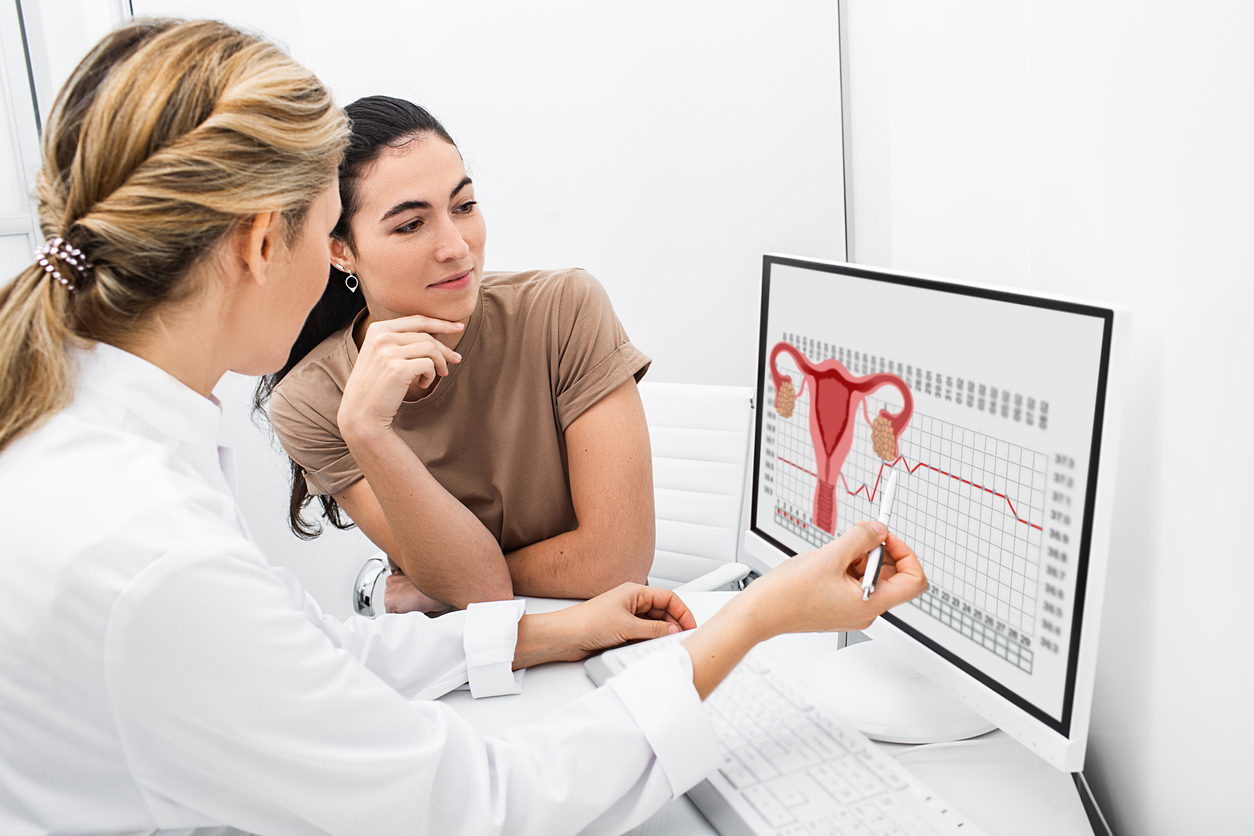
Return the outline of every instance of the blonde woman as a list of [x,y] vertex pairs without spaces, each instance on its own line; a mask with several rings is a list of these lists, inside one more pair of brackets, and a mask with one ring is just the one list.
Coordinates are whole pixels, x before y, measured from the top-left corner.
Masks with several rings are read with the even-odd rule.
[[[323,616],[294,580],[272,570],[250,540],[233,496],[231,454],[215,443],[220,410],[211,392],[225,370],[261,375],[279,368],[325,281],[329,234],[340,211],[335,176],[345,139],[345,119],[318,80],[271,45],[218,23],[145,21],[108,35],[84,60],[60,94],[47,127],[39,186],[41,222],[49,242],[33,265],[0,290],[0,504],[7,518],[0,572],[0,833],[146,833],[229,827],[257,834],[562,833],[622,831],[714,769],[718,750],[701,702],[756,641],[784,631],[856,628],[926,587],[917,560],[903,543],[870,523],[764,577],[684,642],[544,721],[487,739],[433,698],[468,682],[475,696],[518,690],[510,670],[694,626],[690,613],[672,593],[629,584],[558,614],[522,615],[519,601],[491,602],[434,620],[417,613],[341,623]],[[860,602],[857,560],[884,539],[891,557],[873,602]],[[432,374],[434,357],[414,360],[415,375]]]

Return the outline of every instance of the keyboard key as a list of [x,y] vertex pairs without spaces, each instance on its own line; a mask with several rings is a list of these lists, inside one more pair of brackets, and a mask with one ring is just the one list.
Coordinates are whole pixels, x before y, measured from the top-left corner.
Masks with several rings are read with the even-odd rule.
[[728,782],[737,789],[743,789],[759,782],[756,777],[734,756],[729,755],[724,757],[719,766],[719,771]]
[[898,825],[917,820],[917,816],[913,813],[907,805],[890,795],[880,795],[871,801],[882,814]]
[[821,759],[803,744],[797,743],[794,747],[788,748],[777,746],[779,753],[768,756],[772,764],[784,775],[804,770],[821,763]]
[[733,766],[735,767],[721,768],[719,771],[728,782],[737,790],[742,790],[757,783],[756,777],[748,770],[742,766]]
[[860,762],[892,789],[904,789],[908,788],[908,783],[895,767],[885,759],[877,756],[869,751],[862,751],[857,756]]
[[809,711],[814,708],[813,704],[790,684],[777,674],[772,672],[764,675],[763,679],[773,687],[790,703],[800,711]]
[[851,807],[850,811],[876,835],[882,834],[895,827],[894,823],[886,816],[878,806],[871,802],[864,802]]
[[810,718],[812,715],[805,713],[789,712],[784,718],[784,724],[798,734],[803,736],[817,732],[817,728]]
[[832,760],[846,756],[847,750],[837,741],[825,732],[820,731],[816,728],[812,736],[804,738],[810,747],[824,760]]
[[756,674],[764,674],[770,671],[770,666],[760,655],[751,652],[743,659],[742,664],[752,672]]
[[858,794],[859,799],[868,798],[886,791],[887,787],[857,760],[848,758],[831,763],[833,768],[848,784]]
[[750,787],[742,793],[742,797],[754,808],[771,827],[780,828],[796,822],[795,818],[776,798],[765,786]]
[[805,793],[799,788],[794,786],[788,786],[784,782],[780,782],[770,788],[776,797],[783,806],[787,808],[792,808],[804,804],[809,800]]
[[843,805],[847,805],[857,802],[862,798],[849,784],[846,779],[834,770],[831,765],[823,765],[810,770],[806,773],[836,800]]
[[847,743],[851,736],[844,726],[826,715],[816,712],[812,719],[820,728],[842,743]]
[[774,766],[782,772],[789,770],[780,769],[779,764],[788,754],[786,750],[778,743],[772,740],[756,747],[758,752]]
[[780,773],[751,746],[736,750],[735,755],[743,764],[759,781],[763,781],[778,777]]

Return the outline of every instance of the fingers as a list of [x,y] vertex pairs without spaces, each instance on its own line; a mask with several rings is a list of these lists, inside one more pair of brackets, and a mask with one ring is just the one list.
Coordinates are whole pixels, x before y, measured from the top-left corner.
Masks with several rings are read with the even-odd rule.
[[677,625],[663,620],[653,620],[641,618],[632,618],[623,631],[623,637],[625,641],[642,640],[664,637],[670,634],[680,632],[681,628]]
[[886,556],[891,562],[893,572],[889,575],[882,575],[870,600],[876,603],[877,607],[886,610],[905,602],[925,592],[928,587],[928,582],[916,554],[904,541],[890,534],[885,543]]
[[441,376],[448,373],[448,363],[459,363],[462,355],[440,342],[429,334],[389,334],[375,339],[371,353],[379,356],[383,359],[390,357],[406,359],[430,358]]
[[431,362],[434,373],[446,377],[449,371],[448,364],[450,360],[455,363],[460,360],[460,355],[449,351],[445,346],[433,340],[429,343],[422,343],[399,347],[398,354],[406,360],[427,360]]
[[869,551],[884,541],[888,529],[881,523],[864,521],[846,531],[842,536],[828,543],[819,550],[820,555],[834,556],[838,562],[840,571],[847,571],[850,565],[858,561]]
[[398,333],[407,332],[411,333],[446,334],[458,333],[465,328],[461,322],[447,321],[420,315],[412,315],[388,320],[377,321],[371,324],[369,330],[373,331]]
[[674,592],[662,588],[637,585],[635,590],[636,598],[635,612],[639,616],[672,624],[683,630],[695,629],[696,625],[695,619],[689,609]]

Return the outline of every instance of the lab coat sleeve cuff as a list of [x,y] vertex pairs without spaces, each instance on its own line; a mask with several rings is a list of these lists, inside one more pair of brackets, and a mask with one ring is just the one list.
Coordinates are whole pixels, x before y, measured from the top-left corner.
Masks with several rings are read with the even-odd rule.
[[633,717],[655,754],[670,784],[673,798],[677,798],[709,775],[718,766],[719,745],[711,722],[693,684],[693,664],[687,650],[678,645],[643,660],[607,682]]
[[517,643],[519,621],[525,611],[525,600],[471,603],[467,608],[463,639],[467,666],[467,676],[472,697],[476,698],[521,693],[521,679],[516,677],[512,669]]

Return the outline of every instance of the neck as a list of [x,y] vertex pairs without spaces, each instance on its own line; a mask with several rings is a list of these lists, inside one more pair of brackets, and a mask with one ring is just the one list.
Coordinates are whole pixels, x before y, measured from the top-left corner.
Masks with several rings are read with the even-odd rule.
[[220,328],[214,326],[221,318],[208,313],[213,307],[202,304],[183,305],[178,311],[161,311],[150,326],[128,339],[117,342],[117,347],[137,356],[160,368],[203,397],[211,400],[213,390],[230,366],[223,360],[220,348]]

